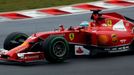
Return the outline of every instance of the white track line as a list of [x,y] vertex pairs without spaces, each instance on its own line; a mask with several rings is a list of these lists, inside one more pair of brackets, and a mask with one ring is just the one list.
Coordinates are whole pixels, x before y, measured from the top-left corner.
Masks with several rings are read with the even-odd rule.
[[[39,19],[43,18],[56,17],[66,16],[73,15],[77,15],[82,14],[91,13],[90,10],[86,10],[73,7],[75,5],[69,5],[71,6],[67,6],[53,7],[59,10],[66,11],[72,13],[72,14],[57,15],[52,15],[43,13],[38,11],[38,10],[42,10],[40,9],[29,10],[21,11],[14,12],[17,13],[27,16],[31,17],[33,18],[20,19],[16,19],[16,20],[3,17],[0,17],[0,22],[9,21],[19,21],[26,20]],[[106,8],[108,8],[102,11],[112,10],[125,8],[129,8],[127,7],[119,6],[107,3],[106,3],[103,1],[98,1],[94,2],[86,3],[83,4],[87,4],[101,7]],[[126,1],[133,2],[134,2],[134,0],[128,0]],[[134,7],[134,6],[128,6],[130,7]]]

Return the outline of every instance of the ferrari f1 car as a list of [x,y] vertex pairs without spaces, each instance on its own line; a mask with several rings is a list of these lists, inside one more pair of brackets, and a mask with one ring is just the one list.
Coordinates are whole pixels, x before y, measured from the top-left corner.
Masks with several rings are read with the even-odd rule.
[[60,26],[59,29],[51,31],[45,32],[40,32],[33,34],[30,36],[27,35],[23,33],[18,32],[14,32],[7,36],[7,37],[4,42],[4,49],[1,49],[0,52],[0,59],[2,60],[6,60],[22,62],[28,62],[36,60],[42,60],[46,59],[48,61],[53,63],[62,62],[71,54],[80,55],[89,55],[93,56],[98,54],[99,53],[104,53],[102,52],[108,53],[112,53],[129,51],[133,51],[134,49],[134,23],[133,25],[134,20],[114,12],[108,13],[100,13],[100,10],[93,10],[93,12],[91,16],[91,20],[93,21],[87,22],[85,21],[80,24],[80,25],[76,27],[70,26],[71,27],[65,29],[63,25]]

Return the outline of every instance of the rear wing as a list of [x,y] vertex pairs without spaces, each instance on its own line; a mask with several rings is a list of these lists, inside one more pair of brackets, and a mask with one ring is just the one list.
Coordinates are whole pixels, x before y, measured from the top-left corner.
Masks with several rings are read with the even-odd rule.
[[134,23],[134,19],[132,19],[128,17],[124,16],[126,20],[130,21],[130,22]]
[[112,13],[103,13],[103,15],[109,16],[121,19],[126,20],[126,18],[120,14],[119,14],[115,12],[110,12]]

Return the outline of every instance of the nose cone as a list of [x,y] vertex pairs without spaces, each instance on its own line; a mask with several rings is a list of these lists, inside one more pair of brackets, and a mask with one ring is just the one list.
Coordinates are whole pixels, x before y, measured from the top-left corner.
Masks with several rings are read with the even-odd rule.
[[24,43],[12,49],[5,54],[9,56],[12,58],[17,58],[18,57],[17,54],[18,53],[25,51],[27,48],[28,50],[29,44],[28,42],[24,42]]

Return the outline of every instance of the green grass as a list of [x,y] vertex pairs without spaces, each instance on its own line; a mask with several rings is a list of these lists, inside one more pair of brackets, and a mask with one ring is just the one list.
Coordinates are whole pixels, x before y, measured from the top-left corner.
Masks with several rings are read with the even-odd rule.
[[98,1],[96,0],[0,0],[0,12],[14,11],[21,10],[31,9],[40,8],[50,7],[57,6],[66,5],[78,3],[85,2]]

